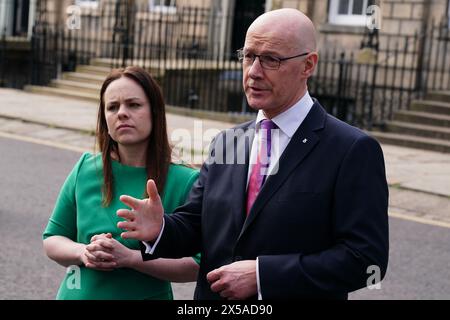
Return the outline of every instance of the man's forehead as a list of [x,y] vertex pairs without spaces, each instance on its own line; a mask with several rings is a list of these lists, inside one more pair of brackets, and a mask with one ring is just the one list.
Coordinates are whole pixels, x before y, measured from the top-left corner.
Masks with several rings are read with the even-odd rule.
[[262,33],[256,32],[249,32],[246,36],[245,41],[245,45],[252,46],[267,46],[268,48],[272,47],[275,48],[287,46],[289,42],[287,38],[277,33],[273,32]]
[[253,50],[251,51],[257,50],[261,52],[268,53],[281,53],[287,50],[293,50],[297,49],[298,45],[297,41],[294,39],[283,38],[276,36],[268,35],[254,36],[251,34],[249,34],[245,41],[244,48],[246,50]]

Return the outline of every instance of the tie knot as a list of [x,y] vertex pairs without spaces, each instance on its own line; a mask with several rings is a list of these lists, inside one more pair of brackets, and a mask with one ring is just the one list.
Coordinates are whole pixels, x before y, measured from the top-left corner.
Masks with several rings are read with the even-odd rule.
[[261,129],[264,129],[269,131],[275,128],[276,126],[276,124],[272,121],[268,119],[265,119],[261,121],[260,125]]

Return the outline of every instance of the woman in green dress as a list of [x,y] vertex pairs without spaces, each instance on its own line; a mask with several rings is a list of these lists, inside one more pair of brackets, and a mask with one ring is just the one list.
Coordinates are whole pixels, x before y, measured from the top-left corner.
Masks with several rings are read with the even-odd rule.
[[198,171],[183,165],[171,163],[171,149],[168,139],[166,126],[165,107],[160,88],[144,69],[137,67],[129,67],[123,70],[114,70],[108,76],[101,87],[97,126],[97,138],[101,154],[84,153],[67,178],[60,192],[54,209],[43,235],[45,252],[51,259],[68,268],[67,273],[59,288],[57,299],[173,299],[170,282],[187,282],[196,280],[199,267],[197,257],[187,257],[179,259],[160,259],[144,262],[141,257],[138,241],[121,239],[120,235],[123,230],[117,229],[117,223],[122,220],[116,215],[116,211],[125,207],[118,198],[123,194],[129,194],[137,198],[145,196],[147,179],[154,179],[166,212],[173,212],[176,207],[183,204],[198,175]]

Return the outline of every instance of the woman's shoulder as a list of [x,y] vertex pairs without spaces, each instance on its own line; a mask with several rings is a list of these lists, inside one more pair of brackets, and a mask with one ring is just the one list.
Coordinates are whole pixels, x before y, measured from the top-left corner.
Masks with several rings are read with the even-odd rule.
[[82,166],[86,166],[97,165],[99,162],[101,165],[102,161],[102,158],[100,153],[98,153],[84,152],[81,156],[78,162],[79,165]]
[[100,153],[98,153],[84,152],[79,159],[74,169],[76,170],[78,174],[82,172],[86,172],[97,171],[102,168],[102,158]]
[[168,177],[184,178],[189,180],[193,177],[197,177],[199,173],[199,170],[195,168],[188,166],[189,165],[171,163],[169,168]]
[[163,201],[164,207],[166,212],[173,212],[176,207],[184,203],[190,190],[197,179],[199,175],[199,170],[182,164],[176,164],[172,163],[169,168],[166,183],[164,189]]
[[172,163],[169,168],[166,183],[165,189],[178,190],[183,190],[187,188],[189,189],[192,185],[197,179],[199,175],[199,170],[182,164],[176,164]]

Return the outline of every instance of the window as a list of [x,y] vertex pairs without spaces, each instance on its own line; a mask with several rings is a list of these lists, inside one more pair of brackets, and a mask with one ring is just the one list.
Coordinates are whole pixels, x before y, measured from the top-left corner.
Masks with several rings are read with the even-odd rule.
[[349,25],[360,26],[365,26],[367,18],[366,13],[367,7],[374,4],[374,0],[330,0],[329,17],[329,22],[333,24]]
[[167,13],[176,13],[176,0],[149,0],[149,2],[150,10],[153,11]]
[[75,3],[77,5],[81,7],[97,8],[98,6],[98,0],[76,0]]

